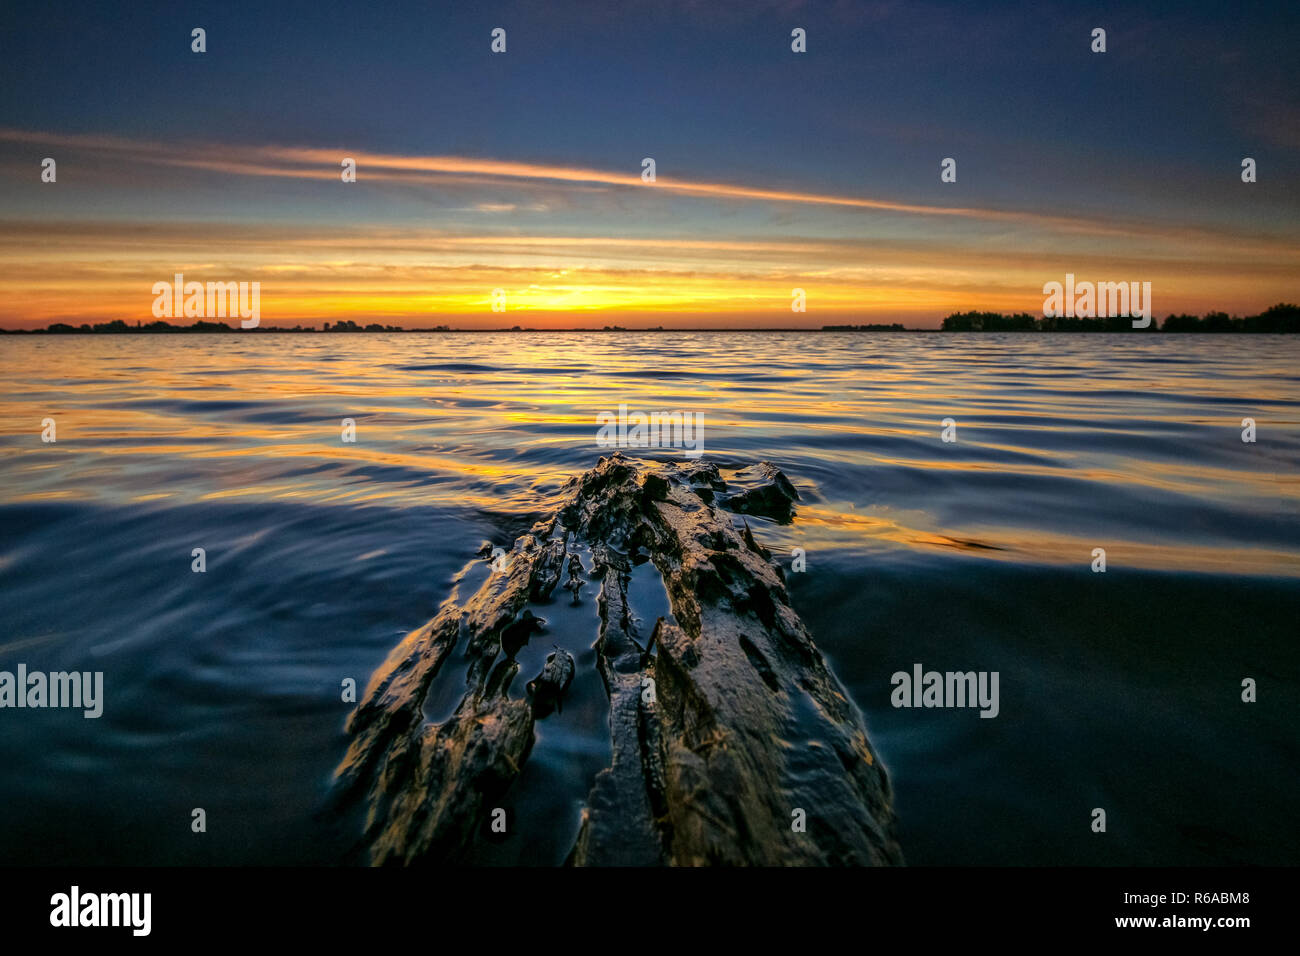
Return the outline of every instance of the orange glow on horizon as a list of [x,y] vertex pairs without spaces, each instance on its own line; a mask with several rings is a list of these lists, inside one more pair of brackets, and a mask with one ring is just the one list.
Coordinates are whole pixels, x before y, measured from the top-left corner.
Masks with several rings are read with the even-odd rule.
[[[25,328],[113,321],[190,323],[200,317],[153,316],[151,286],[182,272],[188,280],[259,282],[263,326],[313,325],[342,319],[417,327],[497,328],[518,325],[547,328],[630,323],[695,327],[801,327],[878,322],[933,328],[952,311],[1042,312],[1044,283],[1074,272],[1080,279],[1151,282],[1154,315],[1222,310],[1245,316],[1294,298],[1300,246],[1291,238],[1196,226],[905,202],[869,197],[678,178],[662,170],[655,184],[642,183],[638,174],[556,164],[455,156],[407,156],[280,146],[206,148],[190,144],[157,144],[115,137],[0,130],[0,142],[49,145],[93,152],[99,161],[147,168],[208,169],[240,177],[303,178],[314,191],[339,178],[339,155],[357,158],[359,184],[374,179],[380,197],[385,183],[417,182],[466,197],[439,229],[362,218],[343,222],[272,222],[260,209],[241,222],[40,219],[0,221],[0,327]],[[766,223],[737,225],[731,234],[713,234],[726,219],[675,220],[684,199],[734,212],[788,215],[793,206],[805,235],[778,235]],[[618,203],[653,213],[654,228],[678,233],[635,235],[641,222]],[[790,310],[795,288],[806,291],[806,312]],[[505,312],[492,312],[493,290],[505,292]],[[537,194],[520,202],[502,190]],[[566,214],[553,219],[551,201]]]

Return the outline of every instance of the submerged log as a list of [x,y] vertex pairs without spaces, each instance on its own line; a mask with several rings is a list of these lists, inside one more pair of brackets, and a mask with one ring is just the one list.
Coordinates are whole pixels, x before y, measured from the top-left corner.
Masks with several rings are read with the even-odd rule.
[[[463,858],[491,809],[509,791],[532,748],[535,721],[550,711],[509,695],[514,643],[533,631],[524,605],[549,596],[566,568],[574,581],[572,544],[585,542],[594,560],[599,626],[596,663],[610,701],[611,764],[595,776],[570,862],[577,865],[900,864],[888,776],[869,743],[863,721],[790,605],[782,573],[737,513],[790,521],[797,492],[785,476],[768,462],[728,474],[710,463],[666,464],[614,456],[565,486],[561,509],[516,542],[502,571],[496,570],[463,606],[450,597],[433,621],[407,637],[375,674],[348,726],[354,740],[337,774],[346,792],[364,792],[367,805],[366,837],[372,863],[453,862]],[[644,647],[634,633],[627,601],[632,566],[648,559],[661,575],[672,617],[660,619]],[[465,695],[451,719],[429,724],[423,712],[430,685],[463,636],[468,660]]]
[[[521,613],[529,599],[554,576],[554,550],[548,541],[554,523],[541,525],[517,541],[503,570],[495,570],[462,608],[454,595],[445,602],[434,619],[405,638],[372,676],[361,702],[346,724],[353,741],[335,774],[343,800],[364,791],[366,803],[365,839],[372,864],[454,861],[463,857],[484,814],[494,807],[518,775],[533,745],[533,709],[527,701],[509,698],[509,657],[504,669],[491,668],[504,643],[536,628],[535,621]],[[469,662],[464,695],[451,719],[429,724],[422,713],[429,689],[463,637]]]

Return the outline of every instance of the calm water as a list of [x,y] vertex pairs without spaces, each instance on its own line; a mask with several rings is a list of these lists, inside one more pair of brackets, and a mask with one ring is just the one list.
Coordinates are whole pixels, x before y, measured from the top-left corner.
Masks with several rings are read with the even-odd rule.
[[[860,707],[893,779],[909,863],[1300,863],[1295,794],[1300,668],[1300,342],[1272,337],[566,333],[363,336],[3,337],[0,350],[0,669],[104,671],[106,710],[97,721],[71,711],[0,710],[0,862],[273,863],[349,861],[355,826],[324,809],[331,773],[345,747],[340,680],[364,681],[400,637],[429,618],[484,540],[505,546],[553,503],[562,481],[596,462],[595,414],[618,409],[702,411],[707,455],[723,461],[772,460],[792,478],[804,499],[792,526],[756,525],[773,551],[807,550],[808,572],[790,575],[793,601]],[[603,694],[591,668],[592,617],[550,607],[543,651],[558,641],[579,651],[579,678],[563,713],[543,720],[517,802],[520,832],[480,862],[560,862],[570,846],[591,777],[607,760]],[[1000,714],[891,708],[889,675],[919,661],[928,669],[1000,671]],[[1259,703],[1240,702],[1242,678],[1258,680]],[[1107,809],[1108,833],[1090,832],[1091,808]],[[208,833],[189,832],[193,807],[207,810]],[[1258,443],[1241,442],[1242,418],[1257,420]],[[190,572],[194,547],[207,549],[207,573]],[[955,418],[958,442],[940,441],[941,419]],[[41,420],[56,419],[57,443],[41,443]],[[1107,549],[1107,573],[1090,571],[1094,547]],[[356,420],[356,444],[340,441],[341,419]]]

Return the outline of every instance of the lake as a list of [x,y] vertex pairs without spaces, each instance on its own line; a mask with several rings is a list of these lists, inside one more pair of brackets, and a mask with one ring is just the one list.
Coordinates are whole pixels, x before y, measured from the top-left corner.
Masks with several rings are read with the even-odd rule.
[[[325,864],[356,861],[357,820],[329,806],[331,774],[346,746],[341,681],[362,685],[402,636],[429,619],[484,542],[504,547],[556,504],[561,484],[598,461],[597,416],[620,408],[702,414],[704,457],[721,462],[771,461],[790,477],[802,497],[791,525],[750,518],[756,535],[786,567],[793,604],[858,706],[893,782],[903,852],[910,864],[1300,864],[1293,785],[1300,763],[1295,715],[1300,704],[1300,340],[1277,336],[576,332],[500,333],[3,336],[0,345],[0,669],[103,671],[103,716],[86,720],[78,710],[0,709],[0,863]],[[480,850],[476,863],[561,863],[571,846],[590,780],[609,757],[603,694],[592,664],[593,619],[560,615],[550,625],[580,652],[571,703],[538,724],[538,744],[520,782],[517,838]],[[1000,712],[891,707],[891,675],[914,668],[999,672]],[[1107,832],[1091,831],[1093,808],[1106,809]],[[205,809],[207,832],[191,832],[192,809]],[[1258,440],[1242,442],[1243,418],[1254,419]],[[806,571],[789,570],[793,549],[804,549]],[[1257,682],[1257,702],[1241,700],[1245,678]],[[54,419],[55,442],[42,441],[44,419]]]

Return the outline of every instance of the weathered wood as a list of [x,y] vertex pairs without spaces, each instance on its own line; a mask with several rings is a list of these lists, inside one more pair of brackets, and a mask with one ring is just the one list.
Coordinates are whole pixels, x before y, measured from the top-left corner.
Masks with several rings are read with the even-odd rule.
[[[406,637],[373,675],[362,700],[346,725],[354,739],[335,774],[344,798],[364,791],[367,811],[365,833],[371,863],[455,862],[468,850],[484,814],[497,806],[519,773],[533,745],[533,710],[526,701],[508,698],[510,670],[491,668],[502,650],[502,635],[509,631],[514,639],[524,640],[535,626],[520,614],[531,596],[553,588],[564,546],[561,540],[559,558],[549,537],[553,524],[542,524],[516,542],[503,571],[494,571],[463,607],[450,597],[432,621]],[[465,694],[451,719],[428,725],[422,711],[431,685],[463,636],[468,660]]]
[[[789,602],[782,575],[748,530],[712,501],[745,501],[747,511],[785,518],[796,493],[783,474],[766,462],[742,475],[749,488],[735,496],[727,495],[728,480],[711,465],[668,466],[614,457],[578,481],[573,502],[560,516],[579,535],[625,553],[643,549],[663,576],[676,625],[660,620],[646,655],[631,654],[620,619],[626,599],[626,576],[609,567],[604,577],[599,660],[618,718],[611,720],[614,766],[639,767],[646,792],[644,803],[635,800],[630,781],[620,788],[625,796],[612,807],[606,797],[612,783],[598,779],[573,858],[575,864],[635,861],[618,849],[648,805],[659,841],[660,861],[671,864],[900,864],[888,777],[869,744],[861,716],[829,669]],[[795,810],[805,811],[806,833],[793,832]],[[653,680],[653,697],[638,689]],[[633,718],[630,687],[638,687]]]
[[[494,572],[463,607],[450,597],[433,620],[404,640],[376,673],[348,726],[354,740],[337,774],[348,792],[365,790],[371,862],[452,862],[464,856],[491,807],[507,793],[532,749],[534,722],[560,703],[572,663],[557,655],[528,689],[545,692],[532,702],[509,698],[515,652],[536,628],[524,605],[549,597],[566,569],[576,601],[581,567],[569,543],[585,542],[593,555],[600,623],[596,662],[610,700],[611,763],[594,781],[570,863],[581,865],[900,864],[888,777],[871,747],[862,720],[789,603],[781,571],[737,512],[791,521],[797,493],[784,474],[766,462],[728,474],[709,463],[658,464],[615,455],[568,484],[558,513],[516,541],[502,572]],[[627,590],[633,565],[648,558],[662,577],[672,612],[643,647],[631,628]],[[428,725],[422,713],[427,690],[463,636],[468,659],[465,695],[452,718]],[[807,821],[803,833],[791,825],[800,815]]]

